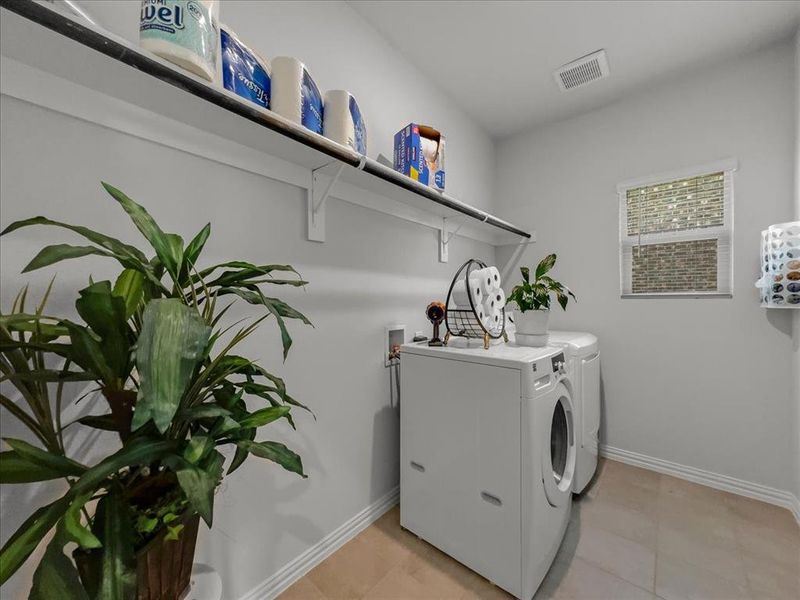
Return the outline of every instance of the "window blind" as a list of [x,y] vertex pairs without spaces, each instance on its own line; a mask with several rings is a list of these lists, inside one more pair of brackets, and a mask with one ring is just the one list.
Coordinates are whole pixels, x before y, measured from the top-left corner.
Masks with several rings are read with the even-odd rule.
[[732,289],[733,174],[736,168],[735,161],[724,161],[695,169],[631,181],[619,185],[621,293],[623,297],[640,296],[674,296],[731,295]]

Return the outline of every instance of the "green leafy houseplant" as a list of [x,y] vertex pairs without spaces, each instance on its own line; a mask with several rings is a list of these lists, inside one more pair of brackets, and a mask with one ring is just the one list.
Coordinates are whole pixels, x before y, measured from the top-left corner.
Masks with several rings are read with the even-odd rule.
[[[17,439],[4,440],[11,449],[0,452],[0,484],[19,484],[62,479],[68,484],[62,497],[36,510],[0,550],[0,586],[19,568],[49,532],[56,530],[36,570],[30,598],[123,600],[138,597],[177,598],[189,580],[185,567],[171,590],[162,596],[150,595],[142,554],[157,544],[179,544],[191,557],[196,529],[197,515],[212,525],[214,492],[224,475],[234,472],[250,454],[272,461],[305,478],[301,457],[280,442],[255,440],[261,427],[283,418],[294,429],[293,408],[308,409],[287,393],[285,383],[253,360],[233,353],[235,347],[254,332],[264,319],[274,316],[280,332],[284,359],[292,343],[285,319],[296,319],[310,325],[307,318],[284,302],[264,293],[265,285],[305,286],[292,266],[231,261],[199,269],[198,260],[211,231],[209,223],[186,245],[178,234],[165,233],[143,208],[111,185],[102,184],[124,210],[155,252],[151,258],[135,247],[87,228],[36,217],[11,224],[0,236],[34,224],[68,229],[89,241],[89,245],[56,244],[43,248],[23,270],[27,272],[71,259],[95,254],[115,260],[123,268],[115,281],[91,281],[74,302],[82,323],[45,314],[45,303],[53,282],[34,311],[26,312],[27,288],[19,294],[9,314],[0,314],[0,381],[9,382],[21,402],[0,394],[0,405],[29,429],[37,444]],[[87,465],[65,455],[64,430],[75,425],[115,432],[121,445],[95,465]],[[107,414],[87,416],[68,424],[60,423],[65,384],[75,381],[95,382],[109,405]],[[223,318],[233,302],[219,308],[218,301],[228,295],[265,311],[248,324],[223,326]],[[230,446],[235,451],[227,467],[219,447]],[[244,398],[255,398],[264,405],[251,412]],[[64,551],[74,547],[73,561]]]
[[530,270],[527,266],[520,268],[523,280],[521,284],[514,287],[509,297],[509,302],[516,306],[514,313],[514,322],[516,329],[515,339],[518,345],[535,346],[543,346],[547,344],[548,338],[548,322],[551,299],[554,294],[561,308],[565,311],[570,297],[575,298],[574,294],[565,286],[547,275],[555,265],[557,255],[551,254],[542,259],[535,269],[533,282],[530,277]]
[[550,310],[551,295],[555,295],[560,306],[565,311],[570,297],[575,298],[574,294],[565,286],[547,275],[556,264],[556,254],[550,254],[540,261],[534,272],[534,280],[530,282],[530,270],[527,266],[520,268],[523,280],[521,284],[514,287],[509,297],[509,302],[513,302],[522,313],[531,310]]

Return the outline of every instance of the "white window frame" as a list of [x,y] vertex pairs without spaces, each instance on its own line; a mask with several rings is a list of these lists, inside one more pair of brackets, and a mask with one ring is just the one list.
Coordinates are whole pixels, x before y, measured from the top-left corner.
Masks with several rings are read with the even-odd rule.
[[[738,168],[738,161],[732,157],[698,166],[624,181],[617,185],[619,208],[620,297],[625,299],[634,298],[732,298],[733,288],[733,263],[734,189],[733,174]],[[627,193],[630,189],[710,174],[723,171],[724,177],[724,222],[722,226],[671,232],[663,232],[628,236],[627,231]],[[705,239],[717,239],[717,291],[709,292],[696,291],[659,293],[655,292],[633,293],[631,289],[626,289],[626,284],[632,279],[632,253],[635,246],[661,243],[704,240]]]

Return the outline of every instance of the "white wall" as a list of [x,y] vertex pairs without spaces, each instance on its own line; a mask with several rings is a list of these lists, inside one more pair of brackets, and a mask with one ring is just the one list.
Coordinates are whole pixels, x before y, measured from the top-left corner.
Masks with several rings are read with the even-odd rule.
[[[753,283],[759,271],[759,231],[766,225],[792,218],[793,94],[793,48],[785,43],[761,52],[676,79],[594,112],[515,137],[498,145],[498,213],[505,218],[531,225],[537,232],[537,244],[526,251],[522,264],[533,264],[549,251],[559,254],[554,276],[572,287],[579,301],[564,314],[554,310],[552,328],[594,331],[601,344],[604,402],[602,440],[607,445],[789,491],[792,465],[791,316],[788,311],[766,311],[760,307]],[[619,299],[617,183],[628,179],[701,164],[731,156],[738,158],[740,167],[735,176],[735,254],[733,299]]]
[[[269,463],[253,459],[224,483],[218,495],[213,531],[202,531],[197,559],[209,561],[222,575],[225,599],[238,598],[398,484],[398,414],[390,399],[389,371],[383,367],[384,326],[395,322],[406,323],[408,334],[430,328],[422,313],[430,300],[443,297],[455,267],[471,256],[493,261],[494,248],[458,236],[450,249],[450,264],[438,264],[436,231],[332,199],[328,203],[326,244],[305,241],[306,191],[3,96],[0,114],[0,228],[14,220],[39,214],[84,225],[144,245],[122,212],[98,185],[103,178],[146,206],[166,230],[190,237],[209,220],[214,228],[204,259],[210,263],[232,258],[293,264],[311,283],[306,290],[281,290],[279,295],[309,316],[317,328],[289,324],[295,343],[285,364],[281,362],[279,337],[273,323],[267,322],[243,349],[285,378],[292,394],[315,409],[317,420],[298,414],[296,433],[278,424],[268,433],[300,452],[310,479],[303,480]],[[284,53],[305,58],[321,88],[349,87],[357,96],[368,123],[370,155],[391,154],[391,135],[411,119],[437,124],[448,134],[448,187],[466,201],[488,208],[494,160],[491,139],[386,44],[343,2],[306,4],[225,2],[222,17],[245,38],[269,56]],[[99,260],[65,263],[44,272],[20,276],[21,268],[43,244],[77,239],[54,229],[26,229],[0,239],[1,304],[7,309],[18,287],[33,282],[32,296],[38,297],[51,274],[58,272],[51,312],[71,311],[76,289],[85,285],[91,272],[96,279],[112,276],[115,266]],[[3,486],[0,518],[4,542],[32,509],[57,492],[52,489]],[[139,3],[90,5],[106,25],[125,23],[122,34],[134,32]],[[30,571],[20,571],[3,589],[3,598],[27,597]],[[3,435],[19,435],[10,418],[2,417]],[[70,446],[91,451],[85,439],[74,439]]]
[[[795,413],[794,452],[795,462],[794,466],[795,482],[794,493],[797,500],[796,504],[800,511],[800,310],[793,311],[793,393]],[[794,65],[795,99],[794,114],[795,122],[794,203],[794,219],[800,221],[800,27],[794,36]]]

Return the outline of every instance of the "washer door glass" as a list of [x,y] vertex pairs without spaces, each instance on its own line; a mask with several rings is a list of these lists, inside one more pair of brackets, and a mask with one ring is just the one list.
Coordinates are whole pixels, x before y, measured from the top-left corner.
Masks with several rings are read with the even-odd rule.
[[569,501],[571,497],[575,467],[576,455],[574,423],[574,413],[569,391],[563,384],[559,384],[553,392],[549,405],[549,411],[541,415],[547,420],[542,424],[544,428],[542,455],[542,477],[546,496],[552,506],[560,506]]
[[553,475],[557,484],[561,483],[564,477],[567,467],[568,454],[570,447],[570,427],[567,420],[567,414],[564,408],[563,402],[560,398],[555,407],[552,418],[550,444],[550,452]]

